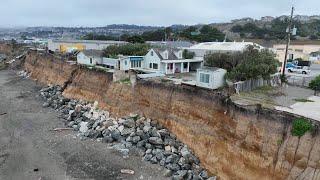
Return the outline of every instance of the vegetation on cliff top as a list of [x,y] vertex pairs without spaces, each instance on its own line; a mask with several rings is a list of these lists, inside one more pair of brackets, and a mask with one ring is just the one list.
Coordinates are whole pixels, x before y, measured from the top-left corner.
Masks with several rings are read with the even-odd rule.
[[268,50],[256,50],[253,46],[249,46],[244,52],[226,54],[224,53],[216,53],[210,54],[205,57],[205,64],[208,66],[217,67],[225,69],[228,71],[227,75],[227,79],[234,81],[244,81],[250,79],[255,79],[260,78],[269,79],[271,74],[277,73],[277,68],[279,64],[275,57],[275,54]]
[[293,136],[297,136],[301,137],[302,136],[307,132],[312,130],[313,128],[313,126],[311,122],[306,120],[307,119],[301,118],[297,119],[296,118],[293,122],[292,126],[292,130],[291,132]]

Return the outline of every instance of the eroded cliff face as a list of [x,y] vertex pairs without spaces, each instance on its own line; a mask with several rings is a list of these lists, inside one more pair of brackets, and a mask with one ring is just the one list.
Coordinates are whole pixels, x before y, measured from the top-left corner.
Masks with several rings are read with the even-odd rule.
[[43,83],[67,85],[63,95],[72,98],[83,99],[89,101],[99,101],[101,107],[105,108],[117,116],[126,115],[133,112],[142,114],[148,117],[158,120],[174,133],[196,153],[204,166],[212,173],[223,179],[308,179],[314,180],[320,179],[320,135],[316,132],[312,134],[308,133],[300,138],[291,136],[291,122],[294,117],[290,115],[268,110],[256,108],[241,108],[226,100],[223,96],[216,92],[147,81],[138,81],[135,86],[112,82],[112,74],[93,71],[68,65],[57,59],[32,53],[26,57],[25,69],[32,72],[32,78],[36,79]]
[[75,65],[71,65],[66,63],[50,54],[39,54],[35,52],[31,51],[27,54],[24,65],[25,70],[31,73],[31,77],[41,83],[46,84],[54,84],[58,85],[63,86],[70,81],[71,82],[73,75],[79,67]]

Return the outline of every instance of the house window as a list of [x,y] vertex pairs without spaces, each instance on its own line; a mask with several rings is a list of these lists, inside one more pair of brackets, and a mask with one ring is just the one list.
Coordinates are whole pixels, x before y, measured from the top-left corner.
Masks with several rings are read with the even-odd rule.
[[289,54],[289,59],[293,59],[292,60],[294,59],[294,54]]
[[152,50],[151,52],[151,56],[154,56],[154,52]]
[[125,61],[125,65],[127,66],[127,61]]
[[158,69],[158,64],[154,63],[153,64],[153,69]]
[[207,83],[208,85],[209,81],[210,74],[200,73],[200,82],[203,83]]
[[154,68],[151,66],[154,64],[150,63],[149,66],[150,69]]
[[188,63],[183,63],[184,70],[185,69],[189,68],[188,67]]
[[168,52],[164,52],[164,59],[168,59]]
[[141,61],[131,61],[131,68],[138,68],[139,67],[140,69],[141,65]]
[[91,57],[90,60],[90,64],[94,63],[91,61],[93,61]]

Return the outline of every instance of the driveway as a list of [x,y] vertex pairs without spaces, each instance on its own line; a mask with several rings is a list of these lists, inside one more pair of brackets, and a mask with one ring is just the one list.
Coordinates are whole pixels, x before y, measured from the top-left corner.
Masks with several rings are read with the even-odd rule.
[[275,107],[277,110],[284,111],[295,114],[299,115],[312,119],[319,121],[320,121],[320,97],[316,96],[312,96],[307,99],[311,102],[299,102],[294,104],[289,107],[281,107],[277,106]]
[[[0,71],[0,180],[52,180],[95,179],[99,180],[130,179],[163,179],[164,170],[159,166],[142,161],[140,156],[131,153],[129,158],[125,159],[119,153],[112,149],[106,144],[91,140],[81,141],[74,132],[70,131],[56,132],[51,131],[53,128],[64,127],[63,121],[59,118],[59,114],[53,110],[42,108],[41,101],[37,94],[40,87],[30,80],[22,79],[15,76],[12,72],[6,71]],[[120,174],[121,169],[130,169],[135,171],[134,175]]]

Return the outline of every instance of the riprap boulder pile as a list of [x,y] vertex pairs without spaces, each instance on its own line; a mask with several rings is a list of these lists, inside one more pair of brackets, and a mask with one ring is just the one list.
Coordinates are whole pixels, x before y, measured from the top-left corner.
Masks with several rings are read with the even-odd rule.
[[43,107],[50,107],[60,112],[63,119],[65,118],[66,126],[70,127],[79,132],[79,136],[84,139],[89,138],[97,139],[103,142],[112,144],[112,147],[118,151],[124,156],[128,156],[131,150],[136,150],[143,156],[143,160],[148,161],[154,164],[159,164],[167,169],[166,176],[172,176],[172,179],[180,179],[195,180],[208,179],[212,180],[216,177],[209,177],[206,171],[200,167],[200,161],[192,152],[189,148],[177,139],[175,135],[171,133],[160,125],[157,121],[142,117],[136,114],[130,114],[128,117],[116,118],[110,116],[109,112],[98,109],[98,102],[92,103],[65,98],[62,94],[63,89],[59,86],[50,86],[41,90],[40,93],[44,100]]

